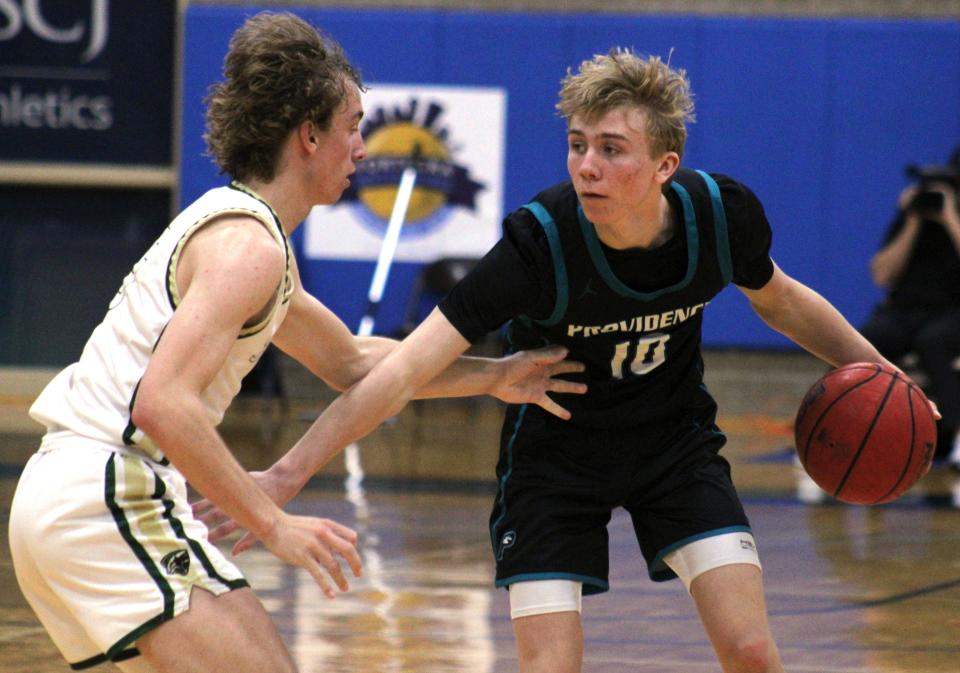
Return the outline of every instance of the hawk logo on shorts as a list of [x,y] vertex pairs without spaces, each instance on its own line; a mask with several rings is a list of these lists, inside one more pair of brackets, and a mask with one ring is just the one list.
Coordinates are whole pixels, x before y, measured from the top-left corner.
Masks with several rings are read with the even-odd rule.
[[500,542],[497,557],[498,560],[502,560],[504,554],[507,549],[513,546],[516,540],[516,532],[511,530],[504,533],[500,539]]
[[740,538],[740,545],[742,549],[751,550],[755,550],[756,548],[754,542],[748,539]]
[[168,575],[181,575],[185,576],[189,572],[190,562],[189,553],[184,549],[179,549],[165,555],[161,560],[161,564]]

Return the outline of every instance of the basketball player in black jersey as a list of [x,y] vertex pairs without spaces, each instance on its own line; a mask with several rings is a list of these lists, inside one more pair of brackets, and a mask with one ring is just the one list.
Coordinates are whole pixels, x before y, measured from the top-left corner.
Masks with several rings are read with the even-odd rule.
[[783,672],[767,619],[757,547],[720,450],[726,439],[715,424],[716,406],[703,384],[701,325],[708,302],[730,282],[740,288],[762,320],[832,366],[858,361],[888,362],[822,296],[783,273],[770,257],[771,229],[756,195],[732,178],[679,168],[693,106],[685,74],[654,58],[617,50],[585,62],[563,80],[558,109],[568,122],[568,182],[548,188],[506,218],[504,237],[416,330],[358,384],[332,404],[298,444],[270,470],[268,479],[298,488],[340,448],[366,434],[404,405],[415,391],[484,334],[509,321],[509,345],[515,350],[560,343],[587,368],[574,378],[588,385],[586,395],[556,395],[556,406],[512,405],[506,412],[497,474],[500,486],[491,513],[490,534],[497,565],[496,584],[508,588],[521,672],[568,673],[582,670],[581,596],[608,589],[607,524],[615,507],[629,511],[651,579],[681,578],[693,598],[724,672]]

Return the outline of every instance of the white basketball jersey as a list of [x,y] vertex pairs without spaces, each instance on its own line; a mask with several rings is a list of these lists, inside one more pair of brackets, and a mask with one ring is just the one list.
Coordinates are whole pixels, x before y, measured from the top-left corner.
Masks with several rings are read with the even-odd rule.
[[256,364],[285,317],[293,287],[290,259],[291,252],[278,218],[270,206],[243,185],[235,182],[229,186],[210,190],[189,206],[172,222],[126,277],[102,321],[95,329],[86,344],[79,360],[62,371],[47,385],[30,409],[30,416],[47,427],[48,433],[69,432],[119,446],[136,447],[155,460],[163,461],[163,453],[131,422],[130,413],[138,386],[155,347],[181,299],[176,283],[177,266],[184,245],[195,232],[214,219],[226,215],[245,215],[259,219],[287,254],[287,272],[269,314],[257,324],[244,327],[220,370],[201,397],[209,418],[214,425],[219,424],[227,408],[240,389],[241,380]]

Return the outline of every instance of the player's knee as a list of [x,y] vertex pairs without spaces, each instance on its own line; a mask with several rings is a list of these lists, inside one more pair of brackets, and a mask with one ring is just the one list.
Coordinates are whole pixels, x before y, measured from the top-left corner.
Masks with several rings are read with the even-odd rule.
[[768,673],[773,670],[776,663],[775,646],[770,636],[745,637],[732,642],[719,653],[725,673]]
[[541,580],[518,582],[510,585],[511,617],[516,640],[521,673],[579,673],[581,669],[583,641],[582,627],[580,619],[582,584],[569,580]]

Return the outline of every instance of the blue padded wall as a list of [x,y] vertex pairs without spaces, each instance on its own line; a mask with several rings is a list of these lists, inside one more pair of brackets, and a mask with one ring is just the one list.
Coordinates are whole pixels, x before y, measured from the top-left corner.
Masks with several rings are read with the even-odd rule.
[[[960,23],[953,21],[758,19],[715,17],[483,13],[425,10],[372,10],[296,9],[336,37],[370,82],[495,86],[507,89],[507,142],[504,171],[504,213],[516,207],[544,187],[566,177],[564,126],[553,110],[559,83],[567,68],[615,45],[631,46],[641,53],[659,54],[688,71],[696,98],[698,120],[690,129],[685,165],[732,175],[749,185],[762,199],[774,228],[773,257],[783,269],[828,297],[855,325],[862,322],[880,294],[870,281],[867,265],[882,238],[900,191],[907,183],[902,169],[908,163],[942,163],[960,140]],[[183,204],[224,180],[203,153],[203,95],[218,77],[230,34],[256,8],[191,5],[186,12],[181,183]],[[308,261],[301,268],[306,286],[354,329],[362,314],[373,263]],[[731,288],[720,295],[705,312],[705,345],[721,347],[784,348],[790,343],[761,324],[738,291]],[[387,334],[399,325],[419,266],[399,263],[392,271],[376,331]]]

